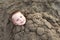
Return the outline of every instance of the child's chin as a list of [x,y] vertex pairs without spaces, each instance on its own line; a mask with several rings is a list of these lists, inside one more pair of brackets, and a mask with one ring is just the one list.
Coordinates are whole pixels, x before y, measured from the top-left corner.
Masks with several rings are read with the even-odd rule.
[[20,25],[24,25],[26,23],[20,23],[22,24],[18,24]]

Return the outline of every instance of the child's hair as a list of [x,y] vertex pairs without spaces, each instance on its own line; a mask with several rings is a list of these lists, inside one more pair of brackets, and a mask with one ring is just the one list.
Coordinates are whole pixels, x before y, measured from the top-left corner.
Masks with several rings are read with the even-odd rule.
[[12,20],[12,16],[16,13],[20,11],[18,10],[13,11],[10,15],[9,18],[10,22]]

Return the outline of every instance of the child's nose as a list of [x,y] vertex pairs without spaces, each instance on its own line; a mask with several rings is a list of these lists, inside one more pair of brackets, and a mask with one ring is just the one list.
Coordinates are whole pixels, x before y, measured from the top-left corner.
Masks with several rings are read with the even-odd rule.
[[20,19],[20,22],[24,20]]

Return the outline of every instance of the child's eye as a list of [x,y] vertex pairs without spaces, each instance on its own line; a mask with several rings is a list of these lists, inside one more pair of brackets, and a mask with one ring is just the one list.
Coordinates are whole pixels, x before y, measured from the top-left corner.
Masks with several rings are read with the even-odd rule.
[[15,20],[18,21],[19,21],[19,19]]
[[22,18],[22,16],[19,17]]

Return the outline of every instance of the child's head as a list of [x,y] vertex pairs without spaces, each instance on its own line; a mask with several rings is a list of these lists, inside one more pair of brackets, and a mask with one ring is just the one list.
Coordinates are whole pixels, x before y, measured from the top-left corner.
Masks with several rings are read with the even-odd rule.
[[15,12],[14,12],[11,18],[13,23],[13,24],[18,25],[24,25],[26,23],[26,19],[23,14],[19,11]]

